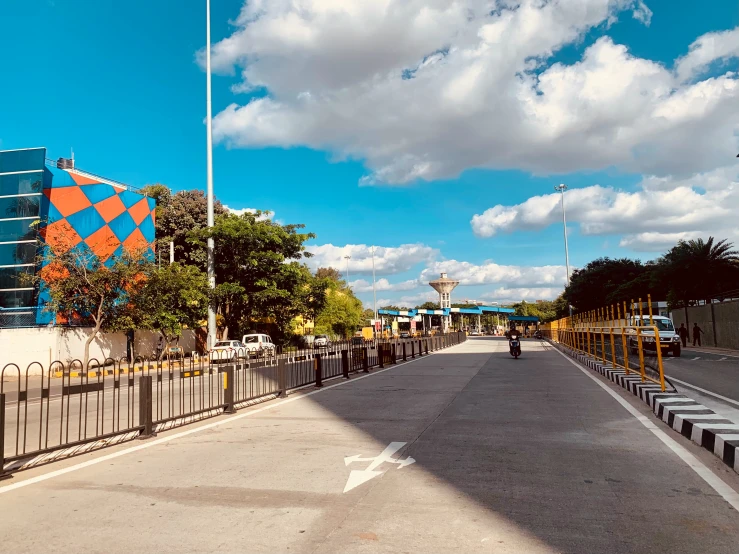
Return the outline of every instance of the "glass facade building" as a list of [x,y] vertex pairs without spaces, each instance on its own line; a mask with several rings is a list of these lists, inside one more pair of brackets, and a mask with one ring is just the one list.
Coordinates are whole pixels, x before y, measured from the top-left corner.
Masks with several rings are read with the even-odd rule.
[[19,308],[35,308],[35,290],[27,283],[23,282],[22,275],[35,272],[36,242],[41,213],[46,150],[42,148],[5,151],[0,152],[0,308],[11,308],[20,316],[29,316],[28,310],[23,314],[17,313]]
[[53,315],[43,311],[44,299],[23,276],[37,272],[39,235],[52,247],[89,249],[104,262],[122,253],[124,249],[140,251],[153,258],[155,231],[155,201],[128,186],[74,168],[72,160],[47,160],[45,147],[25,149],[0,151],[0,327],[9,327],[45,324],[54,319]]

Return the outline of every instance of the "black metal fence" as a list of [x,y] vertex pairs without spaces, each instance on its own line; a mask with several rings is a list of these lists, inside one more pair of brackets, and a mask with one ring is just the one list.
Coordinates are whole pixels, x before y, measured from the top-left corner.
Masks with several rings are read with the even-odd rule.
[[287,395],[288,391],[310,385],[323,386],[323,380],[341,377],[349,378],[351,373],[366,372],[458,344],[467,339],[463,332],[417,339],[332,342],[326,347],[288,351],[280,354],[269,352],[255,353],[245,350],[218,350],[200,358],[168,357],[161,360],[138,357],[134,361],[110,359],[89,361],[85,368],[78,359],[66,365],[58,361],[45,368],[37,361],[22,370],[15,364],[7,364],[0,371],[0,478],[13,472],[138,438],[153,436],[158,432],[239,409],[257,402]]

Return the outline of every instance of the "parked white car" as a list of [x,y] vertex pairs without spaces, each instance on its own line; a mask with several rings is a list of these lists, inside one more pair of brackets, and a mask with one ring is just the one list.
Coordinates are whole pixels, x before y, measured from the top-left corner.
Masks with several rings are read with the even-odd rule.
[[241,342],[244,344],[249,355],[260,357],[265,356],[274,357],[276,353],[276,346],[268,335],[256,333],[244,335]]
[[[651,325],[649,315],[635,316],[631,318],[630,324],[634,326],[644,327],[654,326],[658,328],[660,339],[660,345],[663,355],[669,352],[675,357],[680,357],[681,353],[681,342],[678,334],[671,319],[664,316],[653,316]],[[645,329],[641,332],[643,348],[648,351],[656,351],[656,343],[653,329]],[[638,338],[632,333],[628,339],[628,345],[632,354],[638,353]]]
[[326,348],[330,346],[330,341],[327,335],[320,334],[322,335],[316,335],[313,344],[313,348]]
[[241,341],[235,340],[230,340],[226,341],[217,341],[210,353],[210,360],[215,363],[222,362],[234,362],[239,355],[244,355],[245,351],[245,346]]

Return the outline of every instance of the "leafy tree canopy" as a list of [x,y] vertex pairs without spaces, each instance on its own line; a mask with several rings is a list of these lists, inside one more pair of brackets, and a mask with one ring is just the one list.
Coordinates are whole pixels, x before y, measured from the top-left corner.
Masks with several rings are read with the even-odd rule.
[[146,273],[145,284],[130,299],[132,317],[138,328],[158,331],[168,344],[181,336],[183,329],[199,326],[206,317],[210,291],[206,275],[196,267],[175,263],[158,269],[155,265],[150,264]]
[[213,237],[215,242],[216,300],[228,330],[247,331],[251,329],[252,322],[268,320],[274,323],[277,330],[276,340],[283,340],[290,333],[290,322],[297,315],[311,316],[318,312],[324,298],[322,291],[326,284],[315,280],[306,266],[300,260],[311,255],[305,251],[304,242],[316,236],[310,233],[302,233],[303,225],[282,225],[270,220],[259,219],[259,213],[245,213],[241,215],[230,214],[218,215],[213,229],[202,228],[192,231],[189,241],[197,247],[203,247],[208,237]]
[[[154,184],[143,188],[141,192],[157,199],[156,220],[156,235],[157,247],[163,255],[169,255],[170,241],[174,241],[175,247],[175,261],[182,263],[195,265],[202,270],[206,270],[207,256],[205,244],[193,243],[188,240],[190,233],[207,227],[207,198],[204,192],[200,190],[183,190],[172,194],[166,186],[161,184]],[[219,201],[215,199],[214,206],[215,216],[224,215],[227,211]]]

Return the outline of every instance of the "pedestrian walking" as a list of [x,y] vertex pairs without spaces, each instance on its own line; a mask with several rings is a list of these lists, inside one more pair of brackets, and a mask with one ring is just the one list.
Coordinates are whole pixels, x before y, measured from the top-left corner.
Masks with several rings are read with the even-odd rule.
[[695,346],[697,341],[697,343],[700,348],[701,344],[701,334],[703,334],[703,330],[699,327],[697,323],[694,323],[694,326],[692,330],[693,338],[693,346]]
[[678,331],[679,336],[682,342],[682,346],[685,348],[687,345],[687,343],[689,335],[689,331],[687,327],[686,328],[684,323],[681,323],[681,325]]

